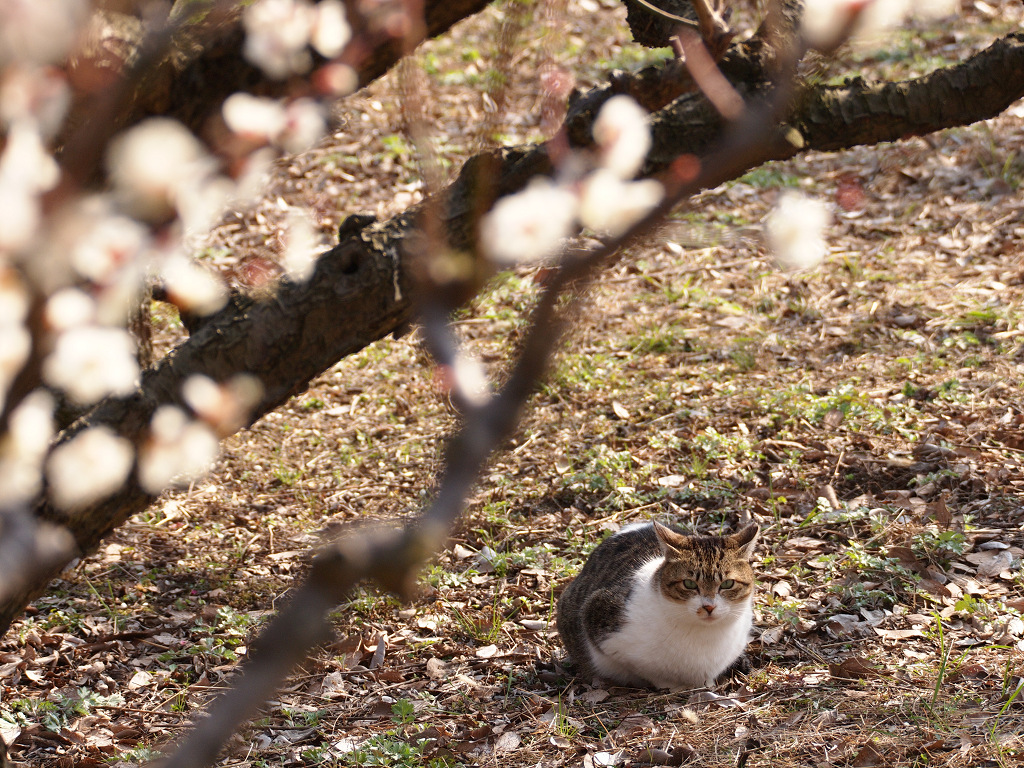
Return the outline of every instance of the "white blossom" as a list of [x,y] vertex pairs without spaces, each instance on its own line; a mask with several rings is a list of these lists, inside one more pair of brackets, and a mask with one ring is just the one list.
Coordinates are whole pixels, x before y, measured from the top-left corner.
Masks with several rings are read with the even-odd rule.
[[182,255],[169,257],[163,264],[160,270],[164,286],[173,302],[181,309],[201,315],[208,315],[221,309],[227,301],[227,290],[224,284],[214,273]]
[[94,403],[106,396],[128,394],[136,386],[139,372],[133,339],[124,329],[111,327],[85,326],[70,329],[58,335],[54,349],[43,362],[43,378],[48,383],[63,390],[75,402],[84,405]]
[[786,270],[810,269],[817,266],[822,262],[827,251],[825,231],[831,220],[831,216],[825,204],[796,192],[786,192],[780,197],[776,206],[768,216],[764,226],[769,246],[772,250],[778,263]]
[[327,58],[333,58],[339,55],[351,38],[352,32],[346,18],[344,5],[338,0],[321,0],[316,7],[311,39],[312,46],[322,55]]
[[0,410],[4,406],[10,385],[21,370],[29,356],[32,342],[30,333],[23,325],[17,324],[10,325],[0,325]]
[[87,429],[54,449],[46,463],[46,470],[51,500],[59,508],[67,510],[86,506],[101,499],[121,487],[131,471],[134,455],[131,443],[104,426]]
[[12,126],[8,133],[3,153],[0,157],[0,251],[14,252],[26,247],[35,236],[41,219],[39,194],[53,188],[59,179],[59,169],[54,159],[46,150],[37,129],[25,122],[19,122]]
[[313,224],[308,215],[296,209],[292,209],[289,214],[284,234],[285,248],[281,261],[289,277],[297,281],[305,281],[311,277],[315,268],[319,247],[319,242],[314,229]]
[[227,99],[222,109],[225,122],[232,131],[248,141],[258,144],[274,143],[293,155],[311,148],[323,135],[327,125],[322,106],[313,99],[301,98],[285,104],[277,100],[252,96],[239,91]]
[[0,257],[5,253],[14,253],[26,247],[35,237],[41,218],[41,209],[38,196],[21,185],[6,183],[0,177]]
[[481,225],[481,245],[487,255],[498,264],[506,265],[539,260],[553,253],[564,238],[572,233],[575,222],[578,201],[575,195],[546,178],[535,178],[524,190],[500,199],[483,219]]
[[278,100],[255,96],[242,92],[237,92],[228,97],[222,108],[223,117],[228,128],[242,137],[258,143],[268,143],[285,129],[286,117],[284,105]]
[[12,125],[7,135],[4,152],[0,159],[0,183],[17,185],[33,193],[43,192],[55,188],[60,176],[59,166],[46,148],[36,126],[24,121],[20,121]]
[[15,269],[0,261],[0,327],[19,325],[25,320],[29,309],[30,300],[29,295],[22,280]]
[[87,21],[90,8],[86,0],[0,0],[0,66],[5,66],[13,62],[42,65],[59,63],[69,53],[83,24]]
[[489,384],[484,366],[479,360],[462,355],[458,355],[455,360],[453,370],[454,388],[460,397],[466,402],[477,407],[485,405],[489,401],[490,391]]
[[6,503],[13,504],[29,502],[39,491],[41,486],[43,460],[54,433],[52,397],[45,390],[37,389],[30,393],[11,413],[7,434],[0,446],[0,484]]
[[640,169],[651,145],[650,131],[646,113],[632,98],[624,95],[619,95],[611,98],[603,105],[593,125],[593,136],[600,149],[602,165],[624,179],[632,179]]
[[118,199],[127,211],[140,219],[159,222],[173,214],[176,206],[187,201],[186,197],[195,193],[196,180],[208,177],[212,164],[202,145],[180,122],[167,118],[151,118],[127,131],[112,142],[107,162],[111,180]]
[[664,193],[662,185],[655,180],[625,181],[609,169],[599,169],[590,175],[584,183],[580,207],[580,219],[584,225],[595,231],[618,236],[643,217],[661,201]]
[[64,288],[51,295],[46,301],[45,316],[48,326],[55,331],[61,332],[94,323],[97,316],[97,305],[95,300],[83,291],[77,288]]
[[271,77],[283,79],[293,74],[302,73],[309,69],[311,62],[308,50],[315,20],[315,10],[306,0],[258,0],[243,11],[243,22],[247,34],[244,47],[244,55],[251,62],[260,67]]
[[206,424],[190,419],[183,410],[175,406],[162,405],[151,418],[149,438],[139,451],[138,480],[143,489],[152,494],[157,495],[174,482],[189,482],[206,474],[217,456],[219,445],[216,436]]
[[183,184],[176,202],[178,215],[181,221],[182,229],[187,235],[206,232],[213,226],[229,204],[236,199],[237,191],[235,184],[223,175],[207,175],[197,174]]

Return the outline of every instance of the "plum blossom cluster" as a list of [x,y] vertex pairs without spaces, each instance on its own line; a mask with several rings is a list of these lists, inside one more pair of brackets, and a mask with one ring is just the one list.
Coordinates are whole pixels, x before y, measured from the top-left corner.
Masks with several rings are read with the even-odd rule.
[[[135,343],[125,327],[148,281],[157,281],[179,309],[201,315],[218,311],[228,299],[224,282],[189,258],[186,239],[212,225],[228,206],[243,204],[257,193],[265,171],[281,152],[296,153],[311,147],[326,131],[325,108],[312,97],[275,100],[238,93],[227,99],[222,112],[225,128],[210,147],[175,120],[156,116],[127,129],[109,143],[103,157],[108,189],[88,192],[77,178],[65,178],[53,151],[81,87],[67,62],[83,60],[84,42],[95,32],[88,0],[0,0],[0,414],[4,414],[0,445],[0,508],[29,504],[45,488],[54,506],[75,511],[104,498],[133,477],[148,494],[201,476],[217,456],[219,439],[243,425],[261,393],[257,381],[248,377],[217,383],[203,377],[190,378],[180,394],[181,404],[158,407],[141,439],[130,440],[107,427],[89,427],[56,439],[55,415],[59,401],[85,411],[105,398],[132,395],[142,376]],[[284,78],[308,70],[314,53],[332,60],[340,55],[351,36],[342,0],[258,0],[244,8],[245,55],[273,77]],[[319,240],[309,218],[292,211],[284,237],[284,266],[293,280],[310,277]]]
[[896,28],[909,18],[915,16],[927,19],[935,19],[953,15],[958,9],[960,0],[805,0],[802,22],[802,32],[809,43],[815,47],[828,48],[838,44],[851,25],[855,42],[874,42],[887,30]]
[[243,18],[247,35],[244,49],[246,57],[272,77],[279,79],[307,72],[311,66],[310,46],[324,57],[331,59],[339,55],[351,37],[351,31],[345,16],[344,6],[340,0],[321,0],[315,5],[303,0],[258,0],[246,8]]
[[615,96],[604,104],[594,124],[593,133],[597,154],[591,162],[577,155],[564,164],[559,179],[537,178],[520,192],[500,199],[481,223],[481,248],[496,264],[506,265],[539,260],[554,254],[565,239],[581,225],[597,232],[614,236],[622,234],[661,201],[664,192],[661,184],[653,180],[633,180],[644,162],[651,140],[645,112],[628,96]]

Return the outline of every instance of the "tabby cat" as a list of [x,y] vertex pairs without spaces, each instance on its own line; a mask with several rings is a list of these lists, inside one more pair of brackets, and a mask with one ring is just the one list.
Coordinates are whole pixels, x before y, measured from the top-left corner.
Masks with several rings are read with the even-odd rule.
[[563,593],[557,606],[557,627],[578,677],[589,681],[596,676],[616,684],[662,688],[712,686],[717,678],[741,657],[747,644],[752,623],[753,572],[749,561],[760,530],[753,523],[728,536],[691,536],[656,522],[628,525],[595,548],[578,576]]

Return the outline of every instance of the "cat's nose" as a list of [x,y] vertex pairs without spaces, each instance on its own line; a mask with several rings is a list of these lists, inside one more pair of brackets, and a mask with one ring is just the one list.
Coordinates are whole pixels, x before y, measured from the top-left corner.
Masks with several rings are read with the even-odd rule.
[[701,608],[708,616],[712,615],[715,609],[715,605],[710,603],[702,603]]

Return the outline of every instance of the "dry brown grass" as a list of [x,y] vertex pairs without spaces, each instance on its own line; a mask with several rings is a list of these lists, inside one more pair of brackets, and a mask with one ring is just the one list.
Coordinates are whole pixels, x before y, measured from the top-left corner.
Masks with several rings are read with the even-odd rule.
[[[237,740],[222,765],[335,765],[377,759],[388,765],[593,766],[613,764],[772,765],[1010,765],[1022,755],[1022,591],[1024,411],[1024,262],[1020,205],[1024,139],[1019,107],[994,121],[921,139],[775,165],[713,192],[606,273],[513,443],[491,463],[454,542],[426,574],[422,597],[410,606],[367,592],[337,610],[337,636]],[[414,335],[380,343],[328,371],[303,395],[228,442],[214,474],[189,490],[167,495],[56,584],[4,642],[0,733],[20,732],[13,755],[32,764],[83,766],[138,759],[137,748],[176,738],[213,691],[225,685],[262,619],[285,594],[321,535],[353,520],[405,518],[419,510],[439,468],[439,446],[455,424]],[[754,516],[763,525],[757,629],[750,674],[721,684],[715,696],[594,688],[568,680],[555,662],[560,647],[550,622],[554,598],[600,536],[625,521],[656,516],[708,531]],[[207,258],[247,283],[283,219],[281,203],[313,203],[326,237],[346,212],[393,214],[424,192],[413,159],[400,142],[399,85],[391,77],[345,104],[346,123],[333,141],[283,167],[266,199],[215,232]],[[595,5],[531,30],[513,65],[504,132],[518,139],[539,135],[537,71],[553,60],[590,78],[629,46],[617,12]],[[476,81],[497,63],[500,16],[493,8],[424,54],[434,92],[426,105],[444,140],[440,155],[457,163],[484,140],[469,128],[485,110]],[[781,188],[791,185],[838,204],[828,263],[814,273],[788,276],[774,270],[756,232]],[[537,288],[529,271],[501,278],[458,322],[468,346],[499,374]],[[1021,11],[1004,2],[991,19],[972,7],[956,32],[936,37],[904,35],[905,57],[855,64],[912,73],[1019,22]],[[178,337],[175,322],[158,309],[166,345]]]

